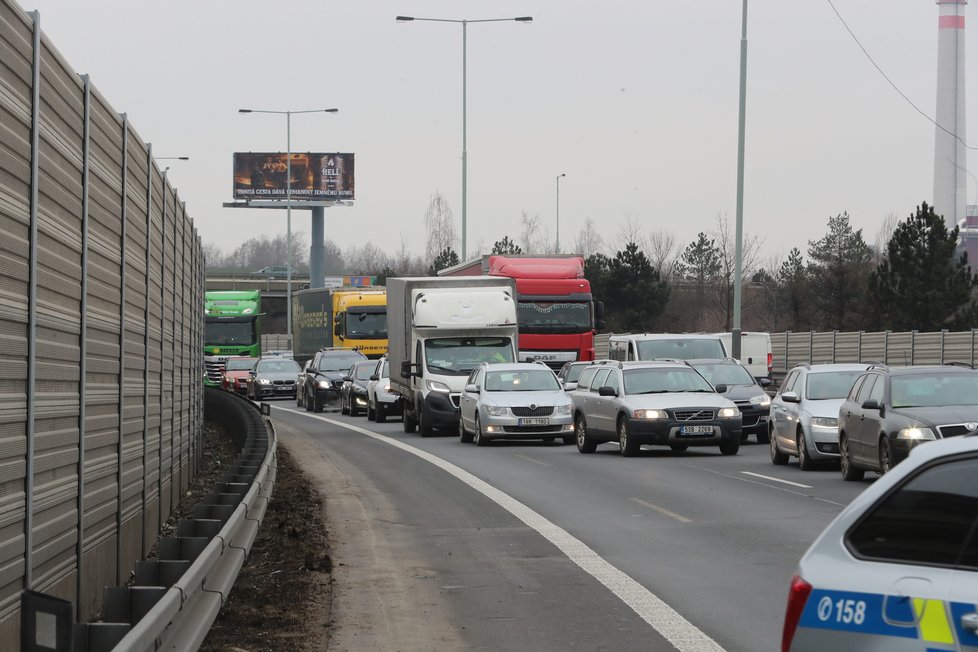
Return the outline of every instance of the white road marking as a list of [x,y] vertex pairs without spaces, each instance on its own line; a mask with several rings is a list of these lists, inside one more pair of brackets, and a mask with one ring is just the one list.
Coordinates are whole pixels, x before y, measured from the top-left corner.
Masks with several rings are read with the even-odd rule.
[[517,500],[461,468],[434,455],[397,440],[351,424],[321,416],[308,414],[312,418],[365,435],[414,455],[440,468],[490,499],[543,536],[583,570],[599,581],[661,635],[680,652],[724,652],[722,647],[657,596],[629,576],[606,561],[582,542]]
[[516,457],[538,464],[542,466],[550,467],[551,465],[541,461],[532,458],[521,454],[516,454]]
[[741,471],[741,473],[747,475],[767,480],[781,483],[796,487],[809,489],[813,488],[812,486],[781,479],[752,472],[746,471]]
[[637,503],[656,511],[681,522],[686,523],[692,522],[692,520],[688,518],[644,500],[636,497],[632,497],[631,500]]

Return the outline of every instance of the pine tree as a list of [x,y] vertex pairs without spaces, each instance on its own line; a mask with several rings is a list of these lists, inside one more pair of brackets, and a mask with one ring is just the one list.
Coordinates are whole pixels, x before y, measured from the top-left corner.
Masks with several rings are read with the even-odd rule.
[[862,236],[862,230],[853,230],[847,212],[829,218],[827,234],[817,241],[809,241],[808,255],[810,260],[807,267],[812,303],[821,326],[831,330],[849,330],[858,329],[864,320],[863,309],[867,304],[867,283],[872,253]]
[[522,254],[522,249],[512,240],[507,235],[503,239],[495,242],[492,248],[491,254],[496,255],[518,255]]
[[627,244],[624,250],[617,252],[614,258],[608,261],[608,279],[606,304],[609,323],[614,323],[612,330],[620,330],[626,332],[637,332],[653,330],[656,321],[663,311],[669,297],[669,288],[661,279],[658,271],[653,267],[644,253],[638,250],[638,245],[633,242]]
[[937,331],[946,328],[954,330],[973,328],[976,314],[975,290],[978,286],[978,276],[972,273],[965,252],[956,253],[959,228],[948,231],[944,220],[925,202],[905,221],[899,223],[887,245],[886,254],[870,278],[870,285],[883,313],[886,327],[896,330]]
[[684,251],[674,269],[674,276],[692,287],[694,300],[689,315],[690,320],[697,328],[706,308],[708,295],[712,296],[720,284],[722,267],[721,255],[714,239],[709,238],[706,233],[700,232],[696,240],[688,245]]
[[800,250],[796,247],[789,252],[788,257],[782,264],[777,274],[777,281],[782,291],[788,312],[787,330],[802,330],[807,328],[810,302],[807,271]]
[[443,269],[459,264],[459,258],[456,252],[449,247],[442,250],[435,258],[428,270],[428,276],[435,276]]

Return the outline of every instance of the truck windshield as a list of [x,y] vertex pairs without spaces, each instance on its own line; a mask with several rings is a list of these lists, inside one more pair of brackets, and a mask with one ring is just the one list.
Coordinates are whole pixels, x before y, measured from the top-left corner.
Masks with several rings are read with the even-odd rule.
[[254,320],[248,321],[212,321],[208,320],[205,324],[205,336],[204,341],[207,346],[215,345],[230,346],[228,345],[245,346],[255,344],[256,340],[254,332]]
[[591,331],[591,319],[590,304],[586,302],[550,302],[530,300],[518,301],[517,308],[517,318],[520,333],[578,333]]
[[387,339],[388,335],[387,328],[387,317],[386,313],[359,313],[351,311],[347,313],[346,324],[346,333],[345,335],[347,339]]
[[428,340],[425,344],[425,361],[427,369],[435,373],[453,375],[467,375],[483,362],[515,362],[512,343],[509,338],[489,337],[473,338],[443,338]]

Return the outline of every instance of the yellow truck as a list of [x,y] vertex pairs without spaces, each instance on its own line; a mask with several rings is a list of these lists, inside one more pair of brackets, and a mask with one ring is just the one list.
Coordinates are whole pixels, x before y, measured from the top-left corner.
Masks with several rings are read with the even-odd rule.
[[388,347],[386,295],[385,287],[368,286],[308,289],[294,293],[292,329],[294,358],[301,366],[319,350],[329,347],[355,348],[371,359],[383,357]]

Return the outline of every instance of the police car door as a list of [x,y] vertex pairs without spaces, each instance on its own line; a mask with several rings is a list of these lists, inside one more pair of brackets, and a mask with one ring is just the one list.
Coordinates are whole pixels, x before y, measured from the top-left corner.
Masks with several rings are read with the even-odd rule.
[[956,509],[954,516],[961,521],[960,531],[966,528],[965,523],[970,519],[970,528],[964,539],[962,551],[952,575],[946,605],[950,627],[960,649],[971,652],[978,651],[978,530],[978,486],[974,480],[978,475],[978,454],[963,458],[959,458],[945,464],[938,470],[943,476],[942,491],[953,495],[949,509]]

